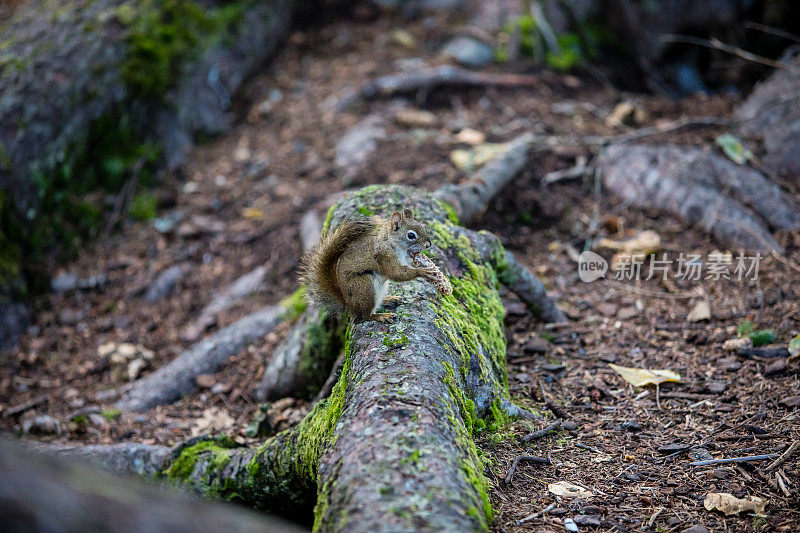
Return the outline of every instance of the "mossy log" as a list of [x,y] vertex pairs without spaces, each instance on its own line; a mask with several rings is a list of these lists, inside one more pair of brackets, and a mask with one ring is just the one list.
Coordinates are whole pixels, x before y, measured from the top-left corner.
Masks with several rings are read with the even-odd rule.
[[[457,226],[452,208],[445,205],[435,194],[400,186],[371,186],[347,196],[331,209],[328,219],[329,228],[366,211],[384,215],[406,206],[431,227],[433,260],[448,277],[453,287],[453,295],[442,295],[422,279],[392,286],[391,293],[400,297],[396,321],[388,325],[370,321],[349,323],[341,373],[328,399],[320,401],[300,423],[254,447],[242,447],[227,438],[197,438],[175,449],[165,461],[162,454],[137,451],[139,457],[153,457],[162,476],[214,497],[239,501],[251,506],[309,518],[314,507],[314,529],[328,531],[487,530],[492,517],[488,480],[484,474],[484,464],[472,439],[475,433],[497,430],[515,416],[535,416],[512,403],[507,388],[504,310],[498,291],[507,270],[506,252],[494,237]],[[95,450],[108,463],[108,453]]]
[[[269,531],[294,532],[303,530],[287,521],[273,516],[260,515],[235,506],[198,500],[176,491],[168,492],[141,480],[120,478],[74,460],[31,452],[22,443],[12,443],[4,439],[0,443],[0,517],[5,531],[50,532],[102,531],[121,533],[167,531],[176,533],[225,532],[260,532]],[[122,457],[126,453],[118,447],[86,447],[87,451],[102,452],[95,448],[113,448]],[[142,458],[149,461],[153,454],[145,453]],[[155,446],[139,448],[160,449]]]

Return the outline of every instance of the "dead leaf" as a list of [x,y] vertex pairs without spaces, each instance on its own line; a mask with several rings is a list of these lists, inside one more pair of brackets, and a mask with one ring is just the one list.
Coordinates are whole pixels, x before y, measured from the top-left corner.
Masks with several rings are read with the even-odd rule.
[[218,432],[224,432],[230,429],[234,424],[235,420],[223,409],[215,407],[211,407],[203,411],[203,413],[200,418],[196,420],[195,424],[191,429],[192,436],[197,436],[209,433]]
[[646,230],[640,232],[631,239],[621,241],[605,238],[599,240],[598,247],[618,251],[631,255],[637,255],[642,254],[646,256],[658,250],[660,246],[661,240],[660,235],[654,231],[650,230]]
[[469,128],[466,128],[459,131],[459,133],[455,136],[455,140],[459,142],[475,146],[475,145],[479,145],[485,142],[486,138],[485,134],[477,130]]
[[697,322],[705,320],[709,320],[711,317],[710,303],[706,300],[700,300],[688,314],[686,318],[687,322]]
[[767,501],[759,497],[752,496],[748,496],[744,499],[737,498],[729,493],[708,493],[704,501],[704,506],[706,510],[718,510],[727,515],[734,515],[744,511],[748,511],[763,515]]
[[669,370],[632,368],[630,367],[625,367],[613,364],[608,365],[623,378],[627,382],[636,387],[641,387],[650,384],[656,385],[665,382],[681,382],[681,378],[679,374]]
[[745,148],[742,142],[736,137],[730,134],[724,134],[719,136],[715,139],[715,143],[720,147],[728,158],[738,165],[742,165],[747,161],[753,159],[753,153]]
[[585,498],[589,498],[593,496],[592,492],[572,483],[565,481],[559,481],[561,482],[553,483],[548,485],[548,491],[556,496],[568,499]]
[[249,220],[260,220],[264,218],[264,213],[260,208],[252,207],[246,207],[242,212],[243,217]]
[[646,110],[635,103],[629,101],[625,101],[618,104],[606,119],[606,125],[613,127],[619,127],[624,125],[633,126],[641,124],[647,120],[648,116]]
[[509,148],[509,143],[485,143],[476,146],[471,149],[458,149],[451,152],[450,157],[452,161],[458,168],[466,171],[470,171],[485,164],[506,152]]

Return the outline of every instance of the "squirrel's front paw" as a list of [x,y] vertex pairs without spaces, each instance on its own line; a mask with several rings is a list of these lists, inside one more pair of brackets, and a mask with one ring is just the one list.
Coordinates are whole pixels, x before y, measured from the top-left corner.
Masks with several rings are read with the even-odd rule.
[[373,313],[370,317],[370,319],[379,322],[388,324],[393,322],[396,316],[396,313]]
[[392,296],[388,296],[382,300],[382,306],[386,307],[396,305],[401,301],[401,297],[394,295],[390,295]]

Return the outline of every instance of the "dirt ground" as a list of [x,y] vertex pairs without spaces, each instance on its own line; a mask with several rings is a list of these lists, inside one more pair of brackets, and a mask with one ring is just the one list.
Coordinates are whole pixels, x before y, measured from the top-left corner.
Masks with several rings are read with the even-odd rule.
[[[538,81],[529,88],[437,91],[420,100],[362,102],[342,112],[331,111],[331,99],[375,76],[396,72],[412,59],[438,65],[441,27],[384,19],[363,24],[346,21],[295,33],[279,58],[246,85],[231,134],[197,148],[184,168],[158,185],[159,217],[183,216],[176,230],[161,234],[152,222],[131,222],[58,269],[84,278],[104,274],[105,287],[38,297],[34,329],[0,369],[0,405],[5,410],[30,401],[35,412],[52,415],[62,424],[62,434],[38,439],[91,443],[127,441],[174,444],[196,433],[225,430],[243,442],[260,405],[250,396],[273,349],[289,328],[285,325],[233,358],[201,388],[173,404],[144,413],[119,415],[96,401],[95,394],[125,382],[125,369],[98,355],[100,345],[128,343],[154,351],[142,374],[163,365],[189,345],[180,335],[213,293],[261,264],[267,267],[267,279],[255,294],[221,314],[213,330],[294,292],[301,249],[297,231],[301,217],[343,189],[370,183],[401,183],[431,189],[466,176],[450,160],[458,132],[467,127],[485,133],[489,142],[502,142],[527,129],[546,134],[620,134],[628,128],[609,126],[605,120],[619,102],[631,101],[646,112],[638,128],[690,116],[728,117],[739,96],[697,96],[682,100],[627,94],[604,85],[593,76],[534,71]],[[540,276],[572,321],[557,329],[537,322],[520,303],[508,295],[509,384],[514,400],[553,418],[542,395],[566,418],[563,429],[525,443],[520,438],[550,422],[515,423],[498,433],[478,437],[493,488],[494,531],[564,531],[562,520],[573,517],[581,529],[678,531],[700,524],[713,531],[800,531],[800,465],[795,458],[768,475],[762,472],[768,461],[692,467],[690,461],[776,453],[800,439],[798,364],[741,358],[721,348],[742,321],[751,320],[757,329],[772,328],[783,345],[800,332],[800,271],[797,264],[800,234],[778,234],[786,256],[762,259],[757,280],[676,280],[674,267],[667,280],[580,282],[570,249],[583,250],[594,223],[608,238],[651,228],[661,236],[663,252],[707,255],[720,247],[701,233],[657,214],[632,209],[596,188],[593,175],[541,185],[546,172],[572,167],[582,150],[558,150],[534,153],[524,171],[472,226],[493,231]],[[345,131],[371,112],[386,118],[386,133],[364,168],[347,184],[334,171],[334,147]],[[747,513],[727,517],[702,505],[709,491],[758,496],[768,501],[763,517]],[[607,364],[677,371],[682,382],[641,389],[627,385]],[[186,269],[175,290],[152,305],[141,298],[158,273],[176,264]],[[712,126],[661,134],[648,140],[709,147],[724,128]],[[555,500],[547,486],[558,481],[577,483],[594,493],[588,500]],[[435,114],[435,125],[409,128],[392,118],[403,105]],[[284,426],[301,417],[307,406],[301,399],[282,401],[278,422]],[[514,457],[524,454],[550,458],[550,466],[521,462],[509,484],[505,480]],[[687,323],[686,314],[702,299],[710,301],[710,320]],[[9,417],[0,412],[2,429],[19,433],[24,415]],[[548,513],[519,525],[517,521],[552,504]],[[414,40],[395,37],[401,25]]]

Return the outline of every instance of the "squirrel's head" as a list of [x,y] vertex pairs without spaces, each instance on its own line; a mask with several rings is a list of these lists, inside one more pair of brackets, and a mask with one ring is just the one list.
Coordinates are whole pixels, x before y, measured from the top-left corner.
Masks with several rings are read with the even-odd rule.
[[430,247],[431,241],[425,224],[413,218],[411,210],[406,208],[403,212],[395,211],[392,215],[389,222],[391,235],[393,239],[397,242],[398,247],[405,249],[409,256],[413,256]]

